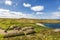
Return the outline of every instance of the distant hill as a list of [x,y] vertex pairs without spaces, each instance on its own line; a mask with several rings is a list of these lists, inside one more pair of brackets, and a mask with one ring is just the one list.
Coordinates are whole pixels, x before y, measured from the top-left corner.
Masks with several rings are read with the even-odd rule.
[[55,19],[57,20],[53,19],[33,19],[23,18],[17,19],[5,18],[0,18],[0,21],[12,21],[10,22],[14,21],[22,23],[60,23],[60,20],[59,20]]

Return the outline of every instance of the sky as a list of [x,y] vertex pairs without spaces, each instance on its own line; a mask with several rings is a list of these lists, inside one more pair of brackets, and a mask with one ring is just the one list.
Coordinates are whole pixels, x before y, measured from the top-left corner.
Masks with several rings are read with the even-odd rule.
[[60,19],[60,0],[0,0],[0,18],[18,18],[16,19],[21,18],[25,18],[38,19]]

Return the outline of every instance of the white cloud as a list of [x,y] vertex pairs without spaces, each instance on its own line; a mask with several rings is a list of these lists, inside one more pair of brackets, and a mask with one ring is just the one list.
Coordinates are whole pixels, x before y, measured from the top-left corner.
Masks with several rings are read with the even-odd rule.
[[12,1],[10,0],[6,0],[5,3],[7,5],[12,5]]
[[9,12],[9,10],[1,9],[0,10],[1,13],[2,11],[5,12],[3,11]]
[[36,12],[36,14],[45,14],[42,12]]
[[[60,19],[60,12],[51,12],[51,14],[48,14],[42,13],[42,15],[40,15],[40,19]],[[37,14],[39,14],[38,12]],[[37,18],[39,18],[38,16]]]
[[60,17],[60,12],[53,12],[53,16],[55,16]]
[[40,11],[44,10],[44,6],[34,6],[30,8],[32,9],[30,10],[36,11]]
[[37,15],[35,15],[32,13],[33,14],[28,14],[20,12],[13,11],[5,9],[0,9],[0,18],[30,18],[35,19],[39,18],[35,16]]
[[4,9],[0,9],[0,18],[20,18],[24,16],[24,15],[26,15],[21,12],[17,12]]
[[58,8],[60,11],[60,6]]
[[31,4],[27,3],[23,3],[23,6],[26,7],[31,7]]
[[50,18],[53,19],[60,19],[60,12],[53,12]]

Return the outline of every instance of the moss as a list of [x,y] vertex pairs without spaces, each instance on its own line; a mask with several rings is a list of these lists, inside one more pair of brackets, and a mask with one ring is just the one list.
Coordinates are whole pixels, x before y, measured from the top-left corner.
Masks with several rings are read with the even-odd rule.
[[0,40],[4,40],[4,35],[0,34]]

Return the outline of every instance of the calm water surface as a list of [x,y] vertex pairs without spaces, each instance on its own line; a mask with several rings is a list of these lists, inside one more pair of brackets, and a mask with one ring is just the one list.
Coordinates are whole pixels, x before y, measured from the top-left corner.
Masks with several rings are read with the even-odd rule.
[[60,28],[60,23],[44,23],[45,26],[52,28]]

